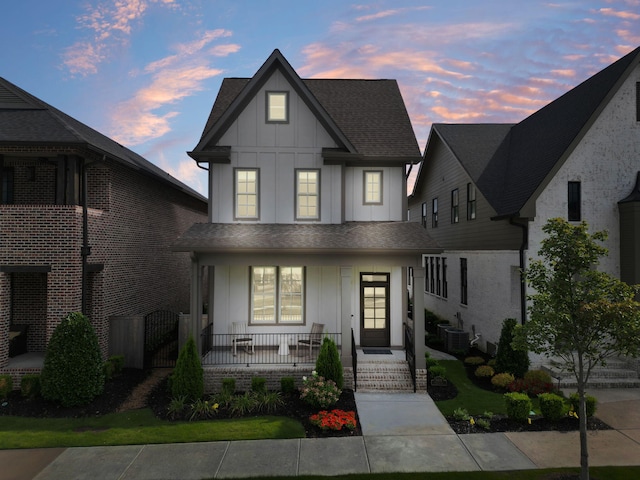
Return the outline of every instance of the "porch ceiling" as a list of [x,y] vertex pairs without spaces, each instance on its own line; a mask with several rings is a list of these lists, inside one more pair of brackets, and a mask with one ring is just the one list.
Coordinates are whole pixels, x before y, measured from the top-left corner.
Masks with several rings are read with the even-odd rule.
[[401,255],[431,253],[440,253],[442,250],[418,222],[349,222],[340,224],[235,224],[203,223],[195,224],[173,244],[172,250],[202,253],[244,253],[297,254],[325,254],[372,255],[382,253],[386,255]]

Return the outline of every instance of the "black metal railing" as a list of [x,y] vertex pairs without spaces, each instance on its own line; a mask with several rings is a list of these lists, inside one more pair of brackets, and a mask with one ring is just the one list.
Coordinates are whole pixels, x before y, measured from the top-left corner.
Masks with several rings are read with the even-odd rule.
[[213,340],[212,336],[213,330],[213,323],[209,323],[201,332],[201,355],[204,356],[208,354],[212,350],[213,346],[212,340]]
[[241,365],[278,364],[293,365],[310,363],[315,364],[322,342],[325,337],[331,338],[341,351],[341,333],[324,333],[312,339],[314,341],[309,345],[310,333],[277,333],[218,334],[217,334],[209,333],[207,341],[211,348],[202,358],[202,365]]
[[357,354],[355,338],[353,328],[351,330],[351,340],[352,360],[354,391],[357,391]]
[[413,384],[415,394],[416,390],[416,362],[415,357],[414,338],[413,329],[411,328],[405,323],[404,326],[404,339],[406,356],[406,360],[408,364]]

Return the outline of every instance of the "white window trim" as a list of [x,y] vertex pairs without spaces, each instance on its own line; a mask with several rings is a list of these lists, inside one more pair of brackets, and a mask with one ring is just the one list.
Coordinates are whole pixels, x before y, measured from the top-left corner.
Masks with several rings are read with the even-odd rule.
[[[306,268],[299,266],[283,266],[257,265],[249,268],[250,296],[250,312],[249,325],[257,325],[279,326],[302,325],[306,324]],[[274,321],[254,321],[254,268],[275,268],[275,274],[274,311]],[[283,302],[282,285],[282,268],[301,268],[301,293],[300,297],[301,303],[301,317],[300,321],[282,321],[282,306]]]

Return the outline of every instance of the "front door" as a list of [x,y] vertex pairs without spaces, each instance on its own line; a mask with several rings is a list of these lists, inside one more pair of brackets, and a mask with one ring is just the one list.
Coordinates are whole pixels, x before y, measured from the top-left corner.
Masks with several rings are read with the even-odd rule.
[[362,347],[386,347],[390,345],[390,305],[389,298],[390,282],[388,273],[361,273],[360,278],[361,320],[360,343]]

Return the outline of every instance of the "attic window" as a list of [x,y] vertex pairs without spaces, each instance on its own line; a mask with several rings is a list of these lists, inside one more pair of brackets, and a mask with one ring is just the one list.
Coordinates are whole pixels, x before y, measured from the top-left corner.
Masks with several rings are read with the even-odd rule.
[[266,91],[266,121],[269,123],[286,123],[289,121],[288,92]]

